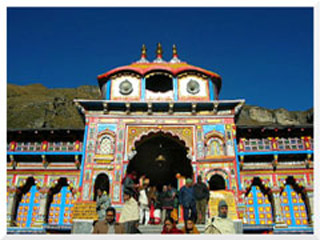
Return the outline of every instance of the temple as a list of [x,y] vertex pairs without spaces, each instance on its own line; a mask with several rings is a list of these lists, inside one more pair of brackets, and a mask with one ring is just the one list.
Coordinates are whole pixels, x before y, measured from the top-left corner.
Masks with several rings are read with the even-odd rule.
[[7,129],[7,234],[28,233],[75,233],[97,219],[95,204],[97,188],[101,188],[109,193],[118,218],[123,203],[121,182],[126,173],[135,170],[140,177],[144,175],[150,179],[150,184],[159,187],[170,183],[178,189],[183,186],[186,177],[196,178],[200,174],[210,188],[209,215],[215,215],[218,199],[225,199],[229,206],[229,216],[236,222],[241,222],[242,233],[272,233],[276,234],[301,233],[313,233],[313,126],[271,126],[237,125],[236,120],[245,101],[241,99],[235,100],[220,100],[219,95],[223,79],[217,73],[191,65],[179,59],[176,46],[173,46],[173,52],[171,61],[164,61],[162,54],[162,47],[158,44],[154,61],[148,61],[146,46],[142,47],[140,59],[130,65],[116,68],[98,76],[98,82],[102,96],[97,96],[97,100],[75,99],[74,101],[84,119],[85,129]]

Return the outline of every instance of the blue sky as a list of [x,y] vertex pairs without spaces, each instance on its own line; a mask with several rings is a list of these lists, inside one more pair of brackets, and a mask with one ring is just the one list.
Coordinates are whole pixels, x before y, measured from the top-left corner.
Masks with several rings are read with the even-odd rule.
[[96,76],[116,67],[129,64],[139,59],[142,43],[146,44],[148,51],[148,59],[152,61],[155,57],[156,43],[161,42],[163,47],[165,60],[171,60],[172,44],[177,44],[179,58],[189,63],[219,73],[222,78],[222,87],[219,99],[245,99],[247,104],[275,109],[282,107],[292,110],[306,110],[313,107],[313,8],[307,8],[8,8],[7,21],[7,82],[20,85],[39,83],[51,88],[77,87],[81,85],[97,85]]

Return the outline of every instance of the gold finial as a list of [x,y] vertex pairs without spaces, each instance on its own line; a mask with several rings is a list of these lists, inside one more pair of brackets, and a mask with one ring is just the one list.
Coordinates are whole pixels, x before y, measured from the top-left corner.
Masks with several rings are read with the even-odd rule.
[[146,54],[147,50],[145,44],[142,45],[141,53],[142,57],[146,58]]
[[173,46],[173,57],[177,57],[178,53],[177,55],[177,48],[175,44]]
[[160,43],[158,43],[157,48],[157,53],[156,51],[157,57],[160,57],[161,59],[162,55],[163,51],[162,52],[162,47]]

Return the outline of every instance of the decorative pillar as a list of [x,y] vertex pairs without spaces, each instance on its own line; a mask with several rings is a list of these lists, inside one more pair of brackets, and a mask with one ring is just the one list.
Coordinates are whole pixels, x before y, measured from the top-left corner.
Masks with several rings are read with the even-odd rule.
[[281,209],[280,192],[278,191],[273,191],[272,194],[274,202],[274,208],[275,220],[275,224],[277,225],[281,225],[285,224],[283,217],[283,214]]
[[[13,188],[12,191],[12,204],[10,208],[9,209],[9,205],[8,208],[10,211],[10,226],[16,226],[16,223],[15,218],[17,214],[18,209],[17,205],[19,204],[19,197],[18,195],[22,192],[17,188]],[[9,211],[8,212],[9,214]]]
[[277,167],[278,163],[278,155],[274,155],[274,161],[273,159],[272,164],[274,171]]
[[313,191],[307,191],[306,195],[307,195],[309,202],[309,207],[310,205],[309,211],[310,209],[309,216],[309,217],[311,221],[310,223],[313,224],[314,222],[314,214],[313,199]]
[[[40,189],[40,202],[39,217],[36,222],[37,225],[40,225],[41,228],[46,222],[46,216],[47,210],[46,208],[48,196],[48,189],[46,188],[42,189]],[[49,212],[49,209],[48,210]]]
[[14,215],[13,217],[12,214],[13,216],[14,206],[14,201],[16,193],[16,189],[14,188],[10,188],[10,186],[7,186],[7,192],[8,196],[7,201],[7,226],[10,226],[13,220]]
[[277,137],[275,138],[268,138],[271,139],[272,145],[272,150],[277,150],[278,149],[277,142],[279,138]]

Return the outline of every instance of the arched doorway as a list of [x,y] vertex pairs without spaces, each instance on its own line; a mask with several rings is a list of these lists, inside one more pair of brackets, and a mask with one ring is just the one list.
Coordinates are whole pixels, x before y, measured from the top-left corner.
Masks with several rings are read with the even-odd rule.
[[142,138],[140,141],[136,142],[135,146],[137,153],[131,160],[127,168],[127,172],[137,171],[138,177],[144,175],[150,179],[150,185],[155,185],[160,190],[163,185],[171,184],[172,186],[177,187],[177,183],[176,174],[179,173],[183,176],[192,178],[193,174],[191,162],[187,157],[188,152],[184,142],[168,133],[158,132],[160,133],[152,133]]
[[215,175],[212,175],[209,181],[209,188],[211,191],[220,190],[225,190],[226,188],[225,180],[222,176],[218,174],[213,174]]
[[98,174],[95,180],[94,189],[94,201],[96,201],[97,195],[97,190],[99,187],[102,191],[106,191],[109,195],[109,179],[108,175],[104,173],[99,173],[101,174]]

